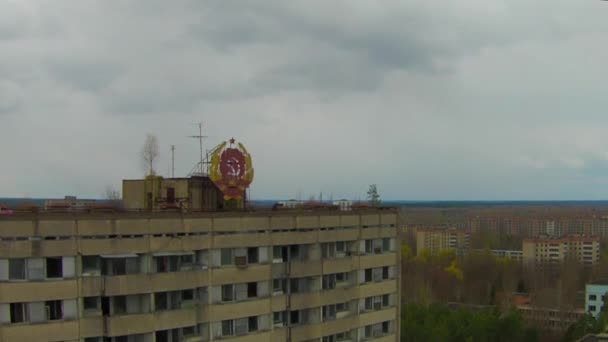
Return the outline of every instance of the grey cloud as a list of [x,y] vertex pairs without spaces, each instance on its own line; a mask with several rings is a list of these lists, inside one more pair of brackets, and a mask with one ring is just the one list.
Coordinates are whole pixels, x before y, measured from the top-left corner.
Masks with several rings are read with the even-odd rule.
[[106,87],[124,72],[124,68],[117,64],[110,63],[88,62],[67,59],[48,63],[47,68],[52,77],[58,81],[66,84],[76,89],[81,90],[94,92],[99,91]]
[[131,0],[119,2],[58,0],[47,6],[31,2],[0,2],[0,52],[0,130],[7,141],[27,140],[40,148],[37,168],[32,168],[30,154],[17,149],[3,156],[3,165],[11,165],[0,180],[1,197],[28,193],[34,196],[61,195],[68,189],[81,196],[98,196],[109,181],[141,176],[138,163],[133,162],[146,132],[158,133],[164,153],[158,170],[164,171],[169,143],[178,145],[178,170],[189,171],[197,154],[196,144],[184,137],[193,133],[190,123],[202,120],[210,124],[208,146],[233,135],[244,141],[253,155],[257,174],[253,193],[256,198],[293,197],[299,187],[307,193],[332,192],[338,197],[364,196],[366,184],[377,182],[384,198],[437,199],[548,198],[608,197],[598,184],[605,179],[608,119],[601,115],[606,105],[602,72],[608,51],[601,43],[608,29],[605,4],[598,1],[540,0],[434,2],[425,0],[350,1],[232,1],[220,0],[179,2]]

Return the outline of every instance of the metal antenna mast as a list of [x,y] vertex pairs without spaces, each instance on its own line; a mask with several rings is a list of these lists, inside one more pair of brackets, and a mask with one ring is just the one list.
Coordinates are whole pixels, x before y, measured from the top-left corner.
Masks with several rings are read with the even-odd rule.
[[197,124],[199,128],[199,135],[190,136],[191,138],[195,138],[199,140],[200,156],[199,166],[200,168],[200,175],[202,175],[205,173],[204,170],[204,165],[203,144],[203,139],[208,137],[202,134],[202,131],[203,123],[201,122]]
[[175,146],[173,145],[171,145],[171,165],[172,169],[171,174],[171,178],[175,178],[175,166],[174,162]]

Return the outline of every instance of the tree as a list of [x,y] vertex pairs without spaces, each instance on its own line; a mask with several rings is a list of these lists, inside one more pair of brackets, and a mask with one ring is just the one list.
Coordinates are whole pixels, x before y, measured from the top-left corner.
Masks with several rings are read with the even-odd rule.
[[371,206],[376,207],[380,205],[381,199],[380,201],[380,196],[378,192],[376,184],[372,184],[371,186],[370,184],[367,194],[368,201],[370,202]]
[[156,160],[159,155],[159,151],[158,140],[156,136],[152,134],[148,133],[145,140],[141,153],[142,161],[142,165],[148,176],[149,175],[155,175],[156,173],[154,169],[154,165]]
[[106,186],[103,198],[110,201],[119,201],[121,198],[120,192],[110,185]]

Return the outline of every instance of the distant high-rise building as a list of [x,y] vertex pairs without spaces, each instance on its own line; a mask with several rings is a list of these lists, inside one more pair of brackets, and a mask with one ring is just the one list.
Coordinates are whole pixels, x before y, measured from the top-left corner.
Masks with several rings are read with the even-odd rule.
[[437,229],[418,229],[416,232],[417,250],[417,254],[420,254],[423,250],[427,250],[432,254],[436,254],[440,251],[450,249],[455,251],[458,253],[463,253],[467,251],[469,247],[469,233],[461,230],[451,228],[447,229],[435,228]]
[[530,238],[524,239],[522,244],[523,256],[523,260],[528,263],[535,263],[539,264],[550,263],[559,263],[563,262],[569,258],[576,260],[582,264],[592,265],[599,262],[600,252],[600,241],[599,237],[578,236],[568,236],[559,238],[553,237],[546,237]]

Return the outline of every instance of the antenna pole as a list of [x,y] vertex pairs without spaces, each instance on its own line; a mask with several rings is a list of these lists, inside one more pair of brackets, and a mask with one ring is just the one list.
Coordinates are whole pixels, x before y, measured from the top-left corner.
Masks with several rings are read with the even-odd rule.
[[194,135],[189,137],[194,138],[195,138],[199,140],[200,158],[199,164],[201,177],[204,173],[204,164],[203,139],[208,137],[202,134],[203,123],[201,122],[197,124],[199,128],[199,135]]
[[175,166],[174,162],[175,146],[173,145],[171,145],[171,157],[172,159],[171,164],[172,162],[171,167],[172,167],[171,178],[175,178]]

